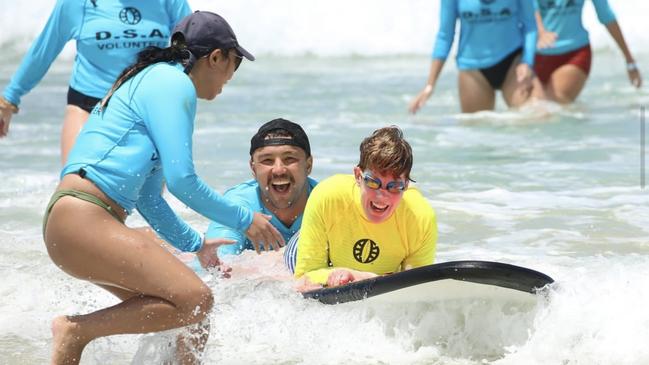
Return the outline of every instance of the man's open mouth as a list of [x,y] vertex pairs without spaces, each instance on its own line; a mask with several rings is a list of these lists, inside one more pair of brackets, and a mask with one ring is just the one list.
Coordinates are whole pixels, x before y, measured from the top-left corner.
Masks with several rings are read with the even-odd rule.
[[280,181],[275,181],[271,182],[270,187],[276,192],[281,193],[285,193],[289,191],[291,185],[290,181],[286,180],[282,180]]

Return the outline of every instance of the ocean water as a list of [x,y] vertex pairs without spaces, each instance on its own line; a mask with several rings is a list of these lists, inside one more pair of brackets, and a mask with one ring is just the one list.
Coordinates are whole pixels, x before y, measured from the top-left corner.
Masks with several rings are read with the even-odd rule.
[[[649,106],[648,88],[636,91],[627,82],[623,59],[589,9],[585,15],[596,51],[590,79],[577,104],[567,107],[542,102],[509,112],[500,102],[496,112],[459,115],[455,65],[448,61],[435,95],[417,117],[406,114],[407,103],[424,83],[429,67],[429,54],[437,23],[437,2],[423,1],[272,1],[239,0],[219,2],[219,7],[207,1],[190,2],[195,8],[216,10],[228,17],[243,44],[259,57],[255,63],[246,62],[214,102],[200,102],[196,124],[194,157],[199,174],[219,192],[251,176],[247,166],[249,138],[262,122],[281,116],[301,123],[311,138],[316,179],[350,171],[357,162],[359,141],[378,127],[395,123],[403,129],[415,152],[414,179],[436,210],[439,225],[438,262],[469,259],[499,261],[540,270],[556,279],[544,300],[532,312],[516,313],[488,303],[450,303],[385,309],[360,305],[326,306],[303,300],[296,294],[277,254],[247,254],[231,259],[234,277],[225,280],[215,273],[200,273],[215,292],[216,302],[206,356],[207,363],[234,364],[649,364],[649,204],[649,188],[641,186],[641,108]],[[9,136],[0,142],[0,364],[39,364],[48,362],[51,319],[56,315],[88,312],[116,303],[110,295],[89,284],[70,278],[50,263],[40,235],[42,212],[58,181],[60,129],[73,49],[68,48],[34,91],[24,97],[20,114],[13,119]],[[46,18],[54,1],[38,0],[29,4],[3,2],[0,25],[0,86],[5,86],[28,45]],[[84,353],[83,364],[159,364],[167,358],[166,338],[173,334],[117,336],[92,342]],[[649,41],[642,18],[649,10],[648,2],[631,0],[613,4],[641,69],[649,73]],[[209,222],[169,196],[171,203],[197,230],[204,230]],[[128,225],[143,226],[143,219],[133,216]]]

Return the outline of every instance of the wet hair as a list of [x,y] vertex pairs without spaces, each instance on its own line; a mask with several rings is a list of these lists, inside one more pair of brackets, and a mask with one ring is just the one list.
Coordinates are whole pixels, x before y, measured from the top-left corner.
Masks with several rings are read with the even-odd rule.
[[410,144],[404,139],[402,131],[396,126],[389,126],[374,131],[371,136],[365,138],[360,145],[360,158],[358,166],[362,170],[370,169],[380,173],[397,177],[404,175],[407,180],[414,181],[410,178],[410,174],[413,163],[413,154]]
[[[193,66],[197,59],[211,53],[214,49],[207,52],[190,51],[187,47],[183,36],[179,32],[172,37],[171,46],[166,48],[162,48],[154,46],[147,47],[138,53],[136,62],[124,69],[101,102],[100,109],[104,109],[107,106],[110,99],[116,90],[127,81],[136,75],[145,68],[153,64],[161,62],[179,62],[185,65],[185,73],[189,74]],[[222,54],[227,57],[230,51],[221,49]]]

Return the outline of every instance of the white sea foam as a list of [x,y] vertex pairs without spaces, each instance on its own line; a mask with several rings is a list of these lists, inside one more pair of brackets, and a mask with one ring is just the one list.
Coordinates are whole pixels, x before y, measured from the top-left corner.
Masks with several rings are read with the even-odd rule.
[[[457,305],[429,308],[399,308],[385,314],[370,308],[320,305],[302,300],[292,289],[278,256],[247,253],[231,261],[238,275],[227,281],[206,276],[217,300],[207,353],[208,363],[243,364],[476,364],[648,364],[649,323],[646,278],[649,274],[649,197],[640,186],[639,105],[648,104],[649,92],[630,88],[624,71],[618,54],[598,49],[590,79],[576,106],[541,105],[538,111],[498,111],[469,117],[458,114],[455,72],[446,68],[435,94],[417,117],[406,115],[406,103],[420,87],[427,73],[428,30],[409,42],[379,52],[422,53],[414,56],[322,58],[334,48],[325,43],[314,52],[305,41],[283,45],[279,54],[314,53],[319,57],[268,57],[265,61],[245,64],[214,103],[200,102],[193,147],[198,174],[218,191],[249,178],[247,144],[261,122],[282,116],[301,123],[309,134],[314,155],[314,177],[320,179],[335,173],[349,173],[357,162],[359,141],[380,125],[399,124],[416,154],[412,177],[436,210],[439,229],[437,262],[472,259],[500,261],[532,268],[551,275],[558,283],[550,289],[550,300],[529,316],[511,317],[498,308]],[[117,303],[107,292],[63,274],[49,259],[41,238],[42,211],[57,183],[59,169],[58,142],[70,62],[66,59],[50,70],[47,77],[25,98],[6,138],[0,139],[0,363],[13,365],[47,363],[51,338],[48,325],[55,315],[85,313]],[[276,52],[269,39],[283,24],[268,22],[268,33],[244,19],[244,15],[281,17],[289,26],[308,13],[311,2],[279,2],[293,11],[263,10],[269,2],[223,1],[221,7],[253,51]],[[92,342],[84,354],[83,364],[158,364],[165,355],[161,336],[117,336]],[[20,23],[2,11],[2,42],[14,37],[36,34],[51,1],[3,4],[5,9],[26,14]],[[407,22],[409,5],[401,7],[393,1],[358,1],[372,12]],[[347,55],[352,48],[341,31],[334,32],[323,16],[312,19],[314,27],[299,31],[317,38],[317,25],[325,27]],[[171,206],[198,231],[204,231],[209,221],[170,197]],[[635,1],[613,3],[621,18],[640,17],[647,4]],[[0,83],[5,84],[24,49],[15,52],[13,60],[1,65]],[[412,19],[432,22],[436,18],[435,2],[415,2],[431,12]],[[377,37],[396,39],[397,34],[378,30]],[[146,223],[136,215],[127,224],[140,227]],[[361,53],[371,55],[375,50],[367,45]],[[349,27],[351,20],[339,19],[339,25]],[[334,10],[314,8],[326,16]],[[349,11],[361,12],[354,1]],[[342,7],[341,2],[333,1],[330,8]],[[632,33],[631,42],[644,40]],[[647,53],[637,59],[646,65]]]

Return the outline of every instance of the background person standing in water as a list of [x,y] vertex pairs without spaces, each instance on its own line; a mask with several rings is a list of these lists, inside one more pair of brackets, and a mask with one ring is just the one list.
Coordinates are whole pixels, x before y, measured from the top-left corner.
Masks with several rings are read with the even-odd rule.
[[[61,175],[62,179],[48,206],[43,225],[44,240],[51,259],[62,270],[74,277],[91,282],[109,291],[121,300],[120,304],[83,315],[59,316],[53,322],[53,345],[52,364],[74,364],[79,362],[84,347],[94,339],[110,335],[154,332],[196,324],[205,319],[213,304],[212,292],[194,272],[147,234],[124,225],[127,215],[135,208],[161,237],[181,250],[216,258],[216,248],[225,241],[204,239],[173,212],[162,196],[163,179],[172,194],[189,207],[208,218],[245,231],[250,239],[278,249],[284,239],[265,216],[233,203],[216,193],[195,174],[192,153],[192,139],[197,98],[213,100],[233,75],[244,57],[254,61],[253,56],[240,46],[233,31],[223,18],[211,12],[196,12],[183,19],[174,30],[171,47],[163,49],[152,47],[139,54],[137,63],[125,70],[116,82],[100,108],[96,108],[77,140]],[[197,360],[191,353],[178,360],[184,364]]]
[[[582,23],[582,16],[585,0],[534,0],[537,23],[539,31],[539,41],[535,64],[534,97],[551,100],[561,103],[571,103],[577,98],[586,83],[590,70],[592,58],[592,52],[588,34]],[[642,80],[637,64],[627,45],[614,13],[606,0],[592,0],[599,22],[605,26],[623,54],[626,64],[626,70],[631,84],[637,88],[641,88]]]
[[426,85],[410,103],[409,110],[413,114],[417,112],[433,94],[437,81],[450,51],[455,35],[456,21],[460,19],[460,34],[457,55],[459,97],[462,113],[468,113],[495,109],[496,90],[501,90],[506,104],[511,107],[521,106],[530,97],[532,86],[532,70],[537,36],[532,3],[528,0],[441,0],[440,23],[432,56],[432,61]]
[[171,31],[179,20],[190,14],[191,10],[186,0],[149,0],[145,1],[125,0],[94,0],[90,1],[58,0],[42,32],[35,40],[0,97],[0,138],[7,135],[13,114],[17,113],[21,98],[38,84],[67,42],[74,39],[76,43],[76,55],[67,95],[67,104],[61,134],[61,160],[64,165],[75,139],[90,113],[99,100],[104,97],[121,72],[135,61],[137,53],[149,46],[167,47]]

